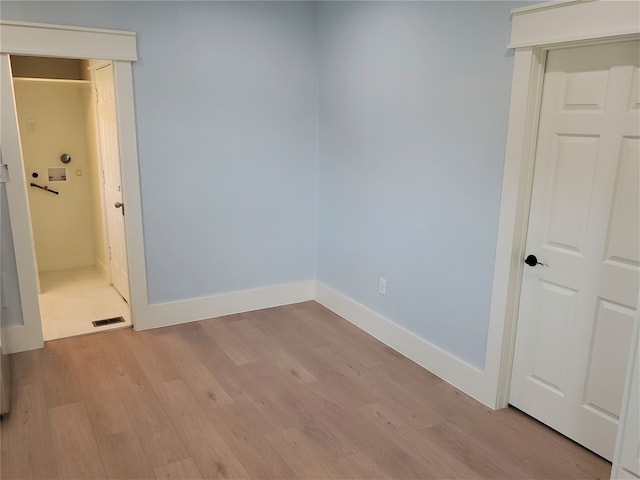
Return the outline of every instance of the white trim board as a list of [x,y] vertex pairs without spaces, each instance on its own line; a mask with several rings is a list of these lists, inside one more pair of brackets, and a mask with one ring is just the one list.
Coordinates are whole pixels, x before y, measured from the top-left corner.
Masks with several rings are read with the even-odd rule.
[[565,2],[550,2],[512,10],[512,27],[509,48],[516,48],[537,46],[591,39],[625,35],[638,33],[640,29],[640,2],[634,1],[589,1],[572,0]]
[[620,479],[627,478],[631,480],[637,479],[636,475],[640,473],[640,453],[638,449],[637,429],[638,423],[638,388],[633,386],[634,380],[638,380],[640,373],[640,352],[639,348],[640,318],[640,309],[636,314],[627,370],[622,405],[615,451],[612,463],[611,479]]
[[0,52],[18,55],[29,55],[76,58],[120,60],[133,61],[137,60],[136,37],[134,32],[45,24],[10,21],[2,20],[0,24]]
[[[314,300],[316,284],[314,280],[303,281],[244,290],[185,300],[150,305],[148,309],[149,318],[153,318],[153,328],[185,323],[239,313]],[[138,326],[135,330],[141,330]]]
[[492,395],[485,389],[485,375],[483,371],[467,363],[444,350],[411,332],[367,307],[320,282],[316,284],[316,301],[361,329],[418,364],[469,395],[488,406],[492,407]]
[[502,408],[508,405],[512,361],[515,344],[515,335],[528,217],[537,133],[537,125],[547,50],[551,49],[637,38],[640,34],[640,2],[596,0],[573,0],[566,2],[553,2],[512,10],[511,48],[515,49],[511,96],[496,252],[485,365],[485,394],[494,396],[488,404],[495,408]]
[[6,164],[7,172],[6,190],[13,241],[16,260],[17,278],[20,295],[23,325],[17,325],[7,329],[5,335],[7,354],[42,347],[43,343],[39,306],[37,297],[38,286],[35,257],[26,189],[21,147],[19,140],[17,116],[14,108],[6,108],[14,103],[13,87],[11,81],[4,81],[11,78],[11,69],[8,56],[0,53],[0,125],[0,145],[2,149],[2,160]]

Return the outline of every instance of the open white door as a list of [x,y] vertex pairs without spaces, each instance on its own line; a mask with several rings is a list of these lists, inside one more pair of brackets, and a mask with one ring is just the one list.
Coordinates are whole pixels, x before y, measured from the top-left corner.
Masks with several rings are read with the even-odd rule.
[[129,302],[129,286],[125,237],[124,215],[126,214],[123,202],[118,138],[114,87],[113,80],[113,66],[110,64],[95,70],[94,77],[96,92],[98,137],[101,165],[103,172],[105,208],[109,247],[109,263],[112,283],[125,300]]
[[618,425],[626,371],[638,302],[640,259],[640,169],[640,42],[629,42],[549,51],[544,80],[526,252],[538,258],[529,258],[523,275],[511,388],[510,403],[606,458],[612,459]]

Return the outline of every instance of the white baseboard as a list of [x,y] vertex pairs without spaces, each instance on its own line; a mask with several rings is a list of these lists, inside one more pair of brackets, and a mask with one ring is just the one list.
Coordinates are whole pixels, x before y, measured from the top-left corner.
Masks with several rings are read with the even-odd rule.
[[[184,323],[312,300],[316,301],[449,383],[483,403],[493,408],[495,404],[495,394],[487,385],[485,372],[471,365],[352,299],[320,282],[310,280],[178,301],[142,306],[135,316],[134,325],[136,331]],[[11,345],[12,352],[42,347],[42,338],[21,326],[7,329],[7,344]]]
[[3,353],[9,354],[42,348],[44,344],[42,337],[41,331],[37,331],[37,332],[22,325],[16,325],[5,328],[4,335]]
[[495,400],[492,396],[487,396],[484,371],[467,363],[437,346],[411,332],[367,307],[320,282],[316,282],[316,301],[326,307],[392,348],[482,403],[492,408]]
[[105,275],[106,271],[106,266],[105,262],[101,259],[97,257],[94,257],[94,265],[99,272],[104,275]]
[[141,330],[172,325],[261,309],[313,300],[315,296],[315,280],[305,281],[259,288],[166,303],[149,305],[144,314],[134,320],[135,330]]

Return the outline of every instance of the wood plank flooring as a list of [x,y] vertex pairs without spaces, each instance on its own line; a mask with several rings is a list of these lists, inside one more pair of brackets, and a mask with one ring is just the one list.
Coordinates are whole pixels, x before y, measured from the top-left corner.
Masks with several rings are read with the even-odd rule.
[[247,478],[262,479],[535,479],[609,479],[610,464],[513,408],[493,412],[316,303],[308,302],[149,331],[120,330],[47,342],[44,349],[12,355],[14,386],[11,413],[1,422],[1,479],[58,478],[178,479]]

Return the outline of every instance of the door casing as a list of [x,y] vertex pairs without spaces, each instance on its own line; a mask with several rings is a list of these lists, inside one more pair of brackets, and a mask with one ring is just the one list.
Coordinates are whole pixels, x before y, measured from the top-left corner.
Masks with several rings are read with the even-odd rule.
[[2,128],[0,132],[3,160],[8,166],[9,180],[6,184],[14,243],[23,316],[23,325],[13,326],[5,330],[8,353],[39,348],[43,346],[36,282],[37,275],[32,250],[33,238],[31,230],[20,147],[10,75],[9,54],[79,58],[105,59],[113,61],[122,182],[127,210],[125,219],[127,258],[130,280],[130,302],[132,321],[136,329],[149,328],[148,301],[142,223],[141,202],[133,94],[132,61],[137,60],[136,37],[132,32],[18,22],[0,21],[1,98],[4,104],[12,107],[2,109]]
[[497,409],[508,406],[510,384],[521,283],[523,269],[538,125],[547,51],[581,45],[595,45],[640,38],[640,26],[636,20],[640,15],[640,6],[637,2],[574,1],[552,2],[512,10],[512,27],[510,48],[515,48],[510,108],[493,284],[485,365],[486,390],[483,394],[487,404]]

